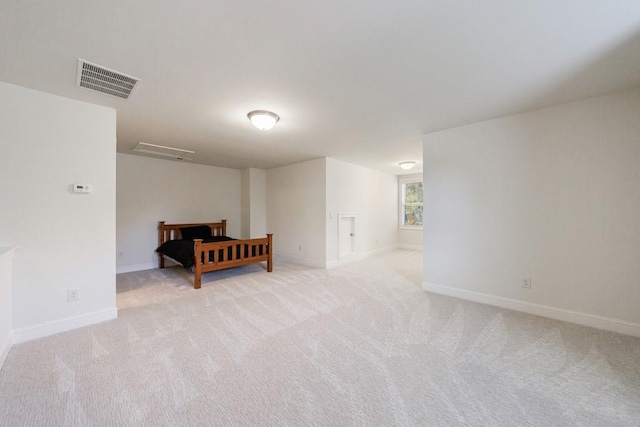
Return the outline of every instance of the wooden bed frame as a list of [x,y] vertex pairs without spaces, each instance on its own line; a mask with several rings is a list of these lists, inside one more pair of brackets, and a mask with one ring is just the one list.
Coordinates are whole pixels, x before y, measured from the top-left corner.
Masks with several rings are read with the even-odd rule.
[[[261,238],[204,243],[202,239],[194,239],[194,289],[201,289],[201,277],[202,273],[267,261],[267,272],[272,272],[273,266],[272,253],[272,234],[267,234],[265,238]],[[159,246],[167,241],[180,239],[180,228],[207,225],[212,229],[212,236],[226,236],[226,220],[221,220],[221,222],[184,224],[166,224],[164,220],[158,222],[158,242]],[[164,255],[158,253],[159,261],[159,268],[164,268]]]

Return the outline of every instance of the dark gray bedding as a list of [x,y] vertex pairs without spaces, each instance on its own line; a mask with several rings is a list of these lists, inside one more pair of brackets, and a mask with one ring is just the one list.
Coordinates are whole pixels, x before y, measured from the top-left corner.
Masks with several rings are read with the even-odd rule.
[[[176,261],[186,268],[190,268],[194,266],[194,241],[187,239],[182,239],[178,240],[172,240],[164,243],[156,249],[156,252],[166,256]],[[218,242],[237,240],[226,236],[213,236],[203,238],[203,243]]]

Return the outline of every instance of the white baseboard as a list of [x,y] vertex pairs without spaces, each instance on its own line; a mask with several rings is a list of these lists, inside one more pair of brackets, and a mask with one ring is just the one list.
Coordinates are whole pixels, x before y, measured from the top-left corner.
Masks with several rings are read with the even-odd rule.
[[118,318],[118,312],[116,307],[106,309],[97,311],[55,321],[47,322],[37,325],[12,330],[14,343],[20,343],[74,329]]
[[131,272],[153,269],[157,268],[157,266],[152,262],[147,263],[122,266],[116,267],[116,274],[126,273]]
[[[303,265],[315,268],[325,268],[325,264],[323,262],[315,260],[297,256],[285,254],[274,253],[274,260],[276,264],[279,261],[292,263],[296,264]],[[276,265],[274,268],[278,266]]]
[[414,250],[418,251],[422,251],[424,247],[416,245],[399,244],[396,246],[400,249]]
[[423,290],[435,293],[508,309],[527,313],[595,328],[637,337],[640,337],[640,323],[630,322],[622,320],[570,310],[528,302],[501,297],[435,284],[423,282]]
[[9,353],[14,342],[13,335],[10,331],[9,335],[5,341],[0,348],[0,369],[1,369]]
[[351,254],[338,260],[334,260],[324,263],[320,261],[290,255],[274,253],[274,257],[276,261],[284,261],[316,268],[331,269],[339,266],[358,261],[380,254],[392,251],[399,248],[399,245],[393,245],[384,247],[361,253],[357,253]]
[[382,248],[374,249],[374,250],[361,253],[355,253],[342,258],[337,260],[333,260],[326,263],[325,268],[330,269],[343,265],[345,265],[354,262],[363,260],[370,257],[384,253],[390,252],[398,248],[398,245],[393,245]]

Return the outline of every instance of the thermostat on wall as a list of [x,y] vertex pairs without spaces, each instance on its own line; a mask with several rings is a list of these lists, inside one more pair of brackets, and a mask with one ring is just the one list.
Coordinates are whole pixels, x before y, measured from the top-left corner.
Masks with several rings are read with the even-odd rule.
[[88,193],[92,191],[92,186],[88,184],[80,184],[74,183],[73,186],[73,191],[76,193]]

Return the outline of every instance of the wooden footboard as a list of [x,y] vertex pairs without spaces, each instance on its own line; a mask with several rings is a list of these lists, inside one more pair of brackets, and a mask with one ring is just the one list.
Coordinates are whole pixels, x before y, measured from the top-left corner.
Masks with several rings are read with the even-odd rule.
[[272,253],[272,234],[267,234],[267,238],[262,238],[242,240],[236,240],[221,242],[203,243],[202,239],[194,239],[194,246],[195,261],[194,270],[194,288],[198,290],[201,286],[201,273],[267,261],[267,271],[271,273],[273,268]]

